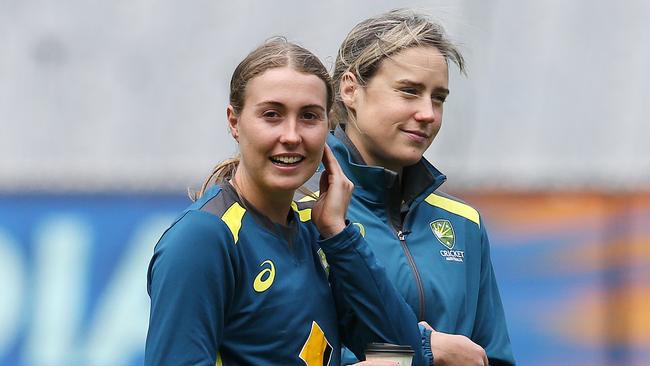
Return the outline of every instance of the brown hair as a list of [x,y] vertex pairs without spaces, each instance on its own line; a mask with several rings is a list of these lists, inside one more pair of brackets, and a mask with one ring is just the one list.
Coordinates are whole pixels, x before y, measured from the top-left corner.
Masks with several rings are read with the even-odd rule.
[[[244,107],[247,86],[250,81],[270,69],[282,67],[289,67],[299,72],[316,76],[324,82],[327,90],[327,114],[331,109],[334,102],[334,92],[328,71],[319,59],[308,50],[281,37],[275,37],[268,40],[248,54],[239,64],[233,73],[230,84],[229,104],[233,106],[234,114],[238,115]],[[198,192],[188,192],[191,199],[196,200],[200,198],[211,185],[232,179],[237,169],[240,159],[239,155],[221,162],[214,167],[211,173],[205,180]]]
[[401,51],[412,47],[427,46],[434,47],[439,50],[446,60],[452,60],[459,68],[461,72],[465,74],[465,64],[464,59],[457,47],[448,38],[442,26],[431,21],[425,16],[406,9],[396,9],[365,20],[357,24],[348,34],[341,44],[336,60],[333,78],[336,100],[333,109],[332,122],[337,123],[346,123],[351,116],[348,109],[341,99],[339,89],[342,76],[347,72],[354,74],[360,84],[365,86],[379,68],[383,60]]

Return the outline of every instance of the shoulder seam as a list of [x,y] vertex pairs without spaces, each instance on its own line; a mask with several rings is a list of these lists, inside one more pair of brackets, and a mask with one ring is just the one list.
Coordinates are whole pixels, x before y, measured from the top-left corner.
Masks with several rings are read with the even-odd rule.
[[237,245],[239,232],[241,228],[242,224],[243,217],[246,211],[238,202],[234,202],[226,211],[220,218],[224,222],[231,232],[233,236],[234,242]]
[[437,207],[454,214],[458,215],[476,223],[479,227],[479,229],[481,225],[480,220],[480,215],[477,210],[470,206],[464,203],[435,193],[431,193],[430,195],[425,198],[425,202],[433,206]]
[[[226,226],[225,227],[220,227],[220,230],[224,230],[226,228],[233,234],[230,227],[229,227],[227,222],[217,215],[211,212],[201,210],[194,209],[190,210],[187,210],[181,217],[185,216],[189,214],[193,214],[200,215],[220,223]],[[231,236],[233,240],[232,244],[237,244],[237,242],[234,235],[231,235]],[[172,225],[173,227],[176,223],[176,222]],[[171,227],[167,229],[169,230]]]
[[246,210],[238,201],[228,198],[225,194],[224,190],[220,188],[219,192],[205,202],[197,211],[206,213],[218,217],[228,228],[232,235],[235,244],[237,244],[244,214],[245,214]]

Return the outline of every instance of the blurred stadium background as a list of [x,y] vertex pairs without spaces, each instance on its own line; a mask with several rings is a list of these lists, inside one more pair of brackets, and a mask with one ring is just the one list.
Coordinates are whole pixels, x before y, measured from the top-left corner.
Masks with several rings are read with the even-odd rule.
[[650,124],[643,124],[650,114],[650,3],[642,1],[414,1],[392,0],[347,2],[259,1],[164,1],[0,0],[0,365],[142,365],[149,301],[145,289],[147,264],[158,236],[188,201],[184,189],[198,186],[215,162],[237,152],[226,132],[225,115],[229,77],[237,62],[251,49],[271,35],[283,35],[313,50],[331,67],[339,43],[352,26],[366,17],[397,7],[413,7],[429,13],[461,44],[470,68],[466,78],[451,70],[451,96],[446,104],[445,124],[426,156],[449,177],[444,189],[465,199],[481,210],[491,236],[493,261],[500,285],[516,357],[521,365],[650,365],[650,142]]

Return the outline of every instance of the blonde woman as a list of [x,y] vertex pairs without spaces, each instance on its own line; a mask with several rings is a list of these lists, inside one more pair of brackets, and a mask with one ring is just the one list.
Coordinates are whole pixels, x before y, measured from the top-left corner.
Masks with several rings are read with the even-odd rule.
[[[441,27],[422,15],[406,10],[396,10],[362,21],[351,30],[340,47],[333,75],[336,97],[332,121],[338,126],[327,141],[346,175],[356,185],[347,217],[360,228],[390,278],[421,321],[427,321],[435,330],[430,341],[436,365],[515,365],[501,300],[490,257],[490,248],[485,224],[476,210],[458,199],[442,193],[439,188],[447,178],[423,157],[441,127],[444,102],[449,94],[448,63],[453,62],[464,72],[464,60],[458,49],[448,38]],[[305,210],[310,204],[310,197],[298,198],[298,205]],[[352,363],[356,358],[346,352],[343,363]]]

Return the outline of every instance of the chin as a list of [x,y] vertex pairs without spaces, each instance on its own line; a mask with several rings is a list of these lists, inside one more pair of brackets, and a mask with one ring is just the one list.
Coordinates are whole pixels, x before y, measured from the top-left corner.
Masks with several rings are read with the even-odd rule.
[[305,183],[307,179],[288,179],[281,179],[271,182],[269,182],[268,187],[274,191],[281,191],[286,192],[291,191],[295,191]]
[[394,156],[394,160],[399,162],[399,166],[405,167],[413,165],[417,163],[422,159],[423,155],[415,153],[409,152],[398,156]]

